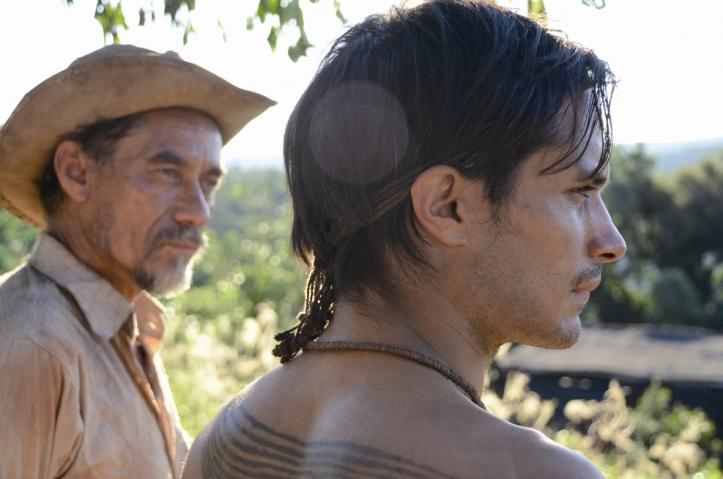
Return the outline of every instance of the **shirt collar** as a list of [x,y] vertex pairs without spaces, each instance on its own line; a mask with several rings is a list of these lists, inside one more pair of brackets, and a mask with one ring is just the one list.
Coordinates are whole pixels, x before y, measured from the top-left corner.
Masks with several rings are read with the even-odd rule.
[[31,265],[49,277],[60,286],[66,288],[74,297],[94,333],[106,341],[112,338],[131,314],[136,313],[138,317],[138,327],[141,338],[148,348],[155,352],[158,348],[164,330],[162,306],[147,293],[142,292],[132,305],[107,281],[82,263],[58,241],[47,233],[41,233],[29,261]]
[[165,329],[165,324],[164,320],[165,312],[164,308],[157,300],[144,291],[135,299],[134,308],[138,321],[138,327],[140,340],[153,355],[159,350]]

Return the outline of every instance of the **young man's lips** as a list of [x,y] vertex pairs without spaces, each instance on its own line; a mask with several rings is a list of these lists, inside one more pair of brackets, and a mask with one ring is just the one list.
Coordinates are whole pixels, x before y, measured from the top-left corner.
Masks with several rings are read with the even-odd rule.
[[601,277],[597,277],[590,281],[581,284],[576,287],[572,292],[579,293],[589,293],[596,289],[599,285],[601,281]]

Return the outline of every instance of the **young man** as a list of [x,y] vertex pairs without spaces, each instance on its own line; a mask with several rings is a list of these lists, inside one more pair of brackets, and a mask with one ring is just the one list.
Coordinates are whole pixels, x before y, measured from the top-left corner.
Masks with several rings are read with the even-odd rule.
[[587,459],[556,444],[534,431],[512,425],[489,414],[479,400],[485,372],[500,345],[511,341],[549,348],[565,348],[574,344],[580,333],[580,313],[600,279],[601,265],[622,258],[626,248],[600,197],[609,175],[610,135],[608,93],[613,74],[592,52],[569,43],[524,17],[482,2],[434,0],[420,6],[371,17],[351,29],[336,42],[296,108],[286,131],[285,160],[294,212],[292,242],[296,253],[312,266],[304,310],[295,329],[279,334],[276,352],[285,364],[253,383],[219,413],[194,444],[183,478],[290,477],[480,478],[596,478],[602,476]]
[[169,294],[189,287],[192,263],[202,247],[214,191],[223,175],[220,148],[249,121],[273,103],[264,97],[238,88],[171,53],[161,54],[135,47],[117,45],[101,49],[73,62],[66,70],[46,80],[26,95],[0,131],[0,203],[11,212],[42,231],[28,263],[0,278],[0,478],[178,478],[187,448],[158,351],[164,328],[162,309],[148,293]]

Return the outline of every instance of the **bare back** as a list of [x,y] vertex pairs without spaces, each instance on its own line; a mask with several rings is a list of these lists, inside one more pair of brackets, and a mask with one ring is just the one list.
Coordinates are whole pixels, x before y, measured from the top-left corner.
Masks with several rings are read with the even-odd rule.
[[504,478],[596,478],[601,476],[586,459],[553,443],[534,431],[509,424],[480,409],[452,384],[433,371],[402,359],[355,353],[331,356],[307,354],[261,378],[228,404],[199,437],[193,447],[183,474],[184,479],[277,478],[308,477],[359,478],[363,477],[444,479],[485,477]]

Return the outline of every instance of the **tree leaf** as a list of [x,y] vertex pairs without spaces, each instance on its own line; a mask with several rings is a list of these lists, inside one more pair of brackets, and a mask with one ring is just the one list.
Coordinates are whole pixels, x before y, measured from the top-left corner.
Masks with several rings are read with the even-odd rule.
[[[246,19],[246,27],[248,31],[256,27],[258,18],[259,23],[265,23],[268,16],[275,17],[279,20],[278,25],[274,25],[270,31],[267,41],[275,51],[282,28],[286,25],[293,25],[299,30],[299,40],[289,48],[289,57],[296,62],[300,56],[306,55],[307,50],[312,46],[308,41],[306,31],[302,5],[300,0],[259,0],[255,14]],[[94,18],[101,25],[105,42],[110,37],[114,43],[120,42],[120,29],[129,30],[122,8],[122,0],[97,0]],[[196,8],[196,0],[163,0],[164,16],[169,16],[171,25],[178,27],[183,27],[183,43],[186,44],[195,30],[191,24],[190,20],[185,21],[181,19],[181,10],[185,7],[189,13]],[[154,0],[141,0],[138,13],[139,19],[137,25],[142,27],[158,20],[154,6]],[[341,0],[334,0],[333,5],[336,17],[343,23],[348,22],[341,10]],[[219,18],[218,24],[222,31],[223,39],[227,42],[227,33]],[[75,5],[75,0],[63,0],[68,7]],[[320,0],[305,0],[310,3],[317,4]]]
[[277,15],[279,14],[280,4],[280,0],[262,0],[262,2],[265,6],[267,11],[272,14]]
[[277,27],[271,27],[270,32],[267,38],[267,41],[271,47],[271,48],[273,52],[276,48],[277,43],[278,39],[278,31]]
[[219,29],[220,29],[222,33],[222,37],[225,44],[227,42],[228,38],[227,32],[223,23],[220,19],[217,21],[217,25]]
[[185,46],[188,42],[189,36],[194,33],[195,33],[195,29],[193,27],[191,22],[189,21],[186,25],[183,36],[183,43]]
[[341,8],[341,0],[334,0],[333,6],[334,6],[336,17],[340,20],[342,24],[344,24],[348,23],[348,19],[344,16],[342,11]]
[[259,19],[261,23],[265,23],[267,13],[269,13],[269,11],[264,1],[265,0],[260,0],[257,8],[256,15]]
[[581,0],[583,4],[589,7],[600,9],[605,8],[606,4],[606,0]]

